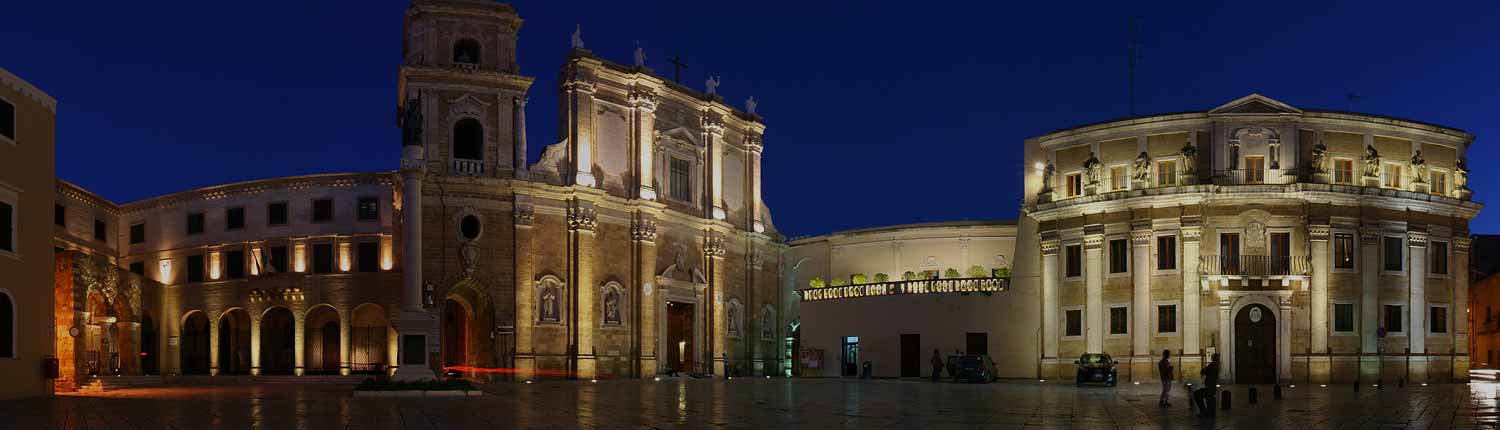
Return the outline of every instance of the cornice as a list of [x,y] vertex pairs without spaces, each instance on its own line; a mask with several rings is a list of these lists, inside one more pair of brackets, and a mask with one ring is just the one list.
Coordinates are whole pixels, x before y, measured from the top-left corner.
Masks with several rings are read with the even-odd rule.
[[208,187],[160,196],[121,205],[122,213],[129,214],[145,210],[168,207],[191,201],[220,199],[234,196],[259,193],[275,190],[298,190],[319,187],[343,187],[361,185],[377,185],[391,187],[400,181],[397,172],[386,172],[372,172],[319,174],[254,180]]
[[99,208],[112,215],[119,216],[122,212],[120,206],[81,187],[61,179],[56,179],[56,183],[55,187],[57,193],[86,203],[94,207]]
[[1107,193],[1032,205],[1023,208],[1023,213],[1039,221],[1046,221],[1076,217],[1084,214],[1123,211],[1128,209],[1233,203],[1240,201],[1247,203],[1262,203],[1279,200],[1356,207],[1369,207],[1396,210],[1410,210],[1431,214],[1471,219],[1484,207],[1476,202],[1423,193],[1367,187],[1323,184],[1297,183],[1281,185],[1227,186],[1204,185],[1153,188]]
[[30,98],[48,109],[52,114],[56,115],[57,102],[54,98],[43,91],[5,69],[0,67],[0,82]]

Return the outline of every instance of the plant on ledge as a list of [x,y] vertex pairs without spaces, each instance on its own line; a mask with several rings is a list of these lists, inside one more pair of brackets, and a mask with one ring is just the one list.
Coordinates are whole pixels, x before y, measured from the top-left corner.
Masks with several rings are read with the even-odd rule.
[[851,276],[851,283],[855,285],[859,285],[868,283],[868,278],[863,273],[857,273]]
[[839,287],[847,285],[847,281],[843,278],[833,278],[830,283],[830,286],[835,287]]
[[993,277],[998,278],[1008,278],[1012,277],[1010,268],[1006,267],[1002,267],[994,270]]
[[882,283],[889,282],[889,276],[884,273],[878,273],[874,275],[873,281],[877,283]]
[[809,288],[822,288],[826,286],[825,281],[820,277],[814,277],[808,281]]
[[953,268],[949,268],[944,271],[943,278],[950,279],[962,278],[960,272]]
[[990,273],[983,267],[979,265],[974,265],[969,268],[968,277],[973,278],[980,278],[989,277]]
[[917,274],[912,271],[905,271],[901,276],[902,281],[910,281],[918,279]]

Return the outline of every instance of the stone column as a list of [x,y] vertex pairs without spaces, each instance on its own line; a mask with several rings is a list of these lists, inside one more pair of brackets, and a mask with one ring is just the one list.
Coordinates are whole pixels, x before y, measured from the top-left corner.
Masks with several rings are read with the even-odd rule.
[[632,168],[634,175],[633,181],[637,188],[636,197],[648,200],[657,200],[657,192],[654,187],[653,161],[654,149],[654,111],[656,107],[655,95],[647,91],[633,90],[629,95],[629,102],[632,109],[631,117],[633,159]]
[[1358,263],[1361,291],[1360,323],[1361,353],[1360,377],[1361,381],[1373,381],[1381,378],[1381,365],[1380,358],[1377,354],[1381,353],[1377,332],[1381,324],[1379,320],[1379,273],[1381,269],[1379,254],[1379,244],[1382,237],[1378,229],[1370,228],[1361,231],[1359,241],[1361,259]]
[[1311,225],[1307,227],[1309,236],[1311,264],[1310,313],[1311,328],[1310,343],[1311,352],[1318,357],[1310,359],[1309,379],[1313,382],[1326,383],[1331,376],[1330,370],[1328,340],[1329,329],[1328,325],[1329,299],[1328,283],[1330,266],[1329,249],[1330,226],[1324,225]]
[[[763,151],[763,145],[759,134],[750,134],[745,141],[745,145],[749,153],[749,157],[746,173],[748,177],[747,182],[751,189],[747,201],[747,206],[750,213],[752,231],[759,233],[764,233],[765,227],[761,211],[762,202],[761,197],[761,162]],[[896,271],[891,275],[898,276],[900,272]]]
[[581,66],[573,64],[574,73],[563,86],[565,93],[565,102],[567,106],[567,134],[570,144],[570,159],[573,171],[572,184],[593,187],[596,183],[592,174],[593,130],[593,111],[595,86],[589,81],[586,73],[579,70]]
[[1104,238],[1102,234],[1093,234],[1084,237],[1086,296],[1086,337],[1087,353],[1103,353],[1103,336],[1105,332],[1104,322],[1103,287],[1103,269],[1102,246]]
[[1450,311],[1454,322],[1454,349],[1457,357],[1454,361],[1451,377],[1456,380],[1467,381],[1470,364],[1472,357],[1468,357],[1469,329],[1467,322],[1469,313],[1469,275],[1468,271],[1471,240],[1461,236],[1452,238],[1453,256],[1449,269],[1453,276],[1453,307]]
[[[1226,363],[1221,363],[1219,373],[1222,380],[1228,379],[1231,375],[1232,366],[1228,365],[1232,358],[1229,353],[1230,349],[1232,322],[1230,314],[1231,300],[1222,297],[1218,300],[1219,316],[1218,320],[1219,334],[1217,338],[1216,352],[1220,354],[1221,358]],[[1184,377],[1198,374],[1197,370],[1190,373],[1184,368],[1183,373]],[[1202,357],[1203,363],[1211,361],[1211,357]],[[1201,369],[1205,364],[1201,364],[1194,369]],[[1288,324],[1278,324],[1284,326]]]
[[708,290],[705,297],[711,304],[710,316],[707,326],[711,337],[709,354],[713,363],[712,371],[716,375],[727,376],[725,359],[727,351],[727,320],[725,316],[725,310],[727,303],[724,291],[727,279],[723,265],[726,251],[724,238],[711,230],[705,232],[703,250],[710,272]]
[[528,179],[527,160],[526,123],[525,108],[529,98],[523,95],[513,96],[512,124],[513,140],[513,154],[512,158],[514,177],[518,179]]
[[[252,315],[250,319],[250,375],[260,375],[261,348],[261,317]],[[301,367],[301,359],[300,354],[296,359],[299,370]],[[300,351],[300,341],[297,346]]]
[[1426,343],[1427,321],[1427,307],[1425,283],[1427,277],[1426,254],[1427,233],[1411,230],[1407,235],[1409,248],[1408,255],[1409,264],[1407,270],[1409,285],[1409,300],[1408,313],[1409,317],[1407,337],[1409,344],[1410,352],[1413,356],[1409,358],[1411,363],[1408,376],[1412,382],[1426,382],[1428,378],[1427,371]]
[[[351,353],[350,346],[351,342],[352,316],[352,308],[339,313],[340,334],[340,365],[339,374],[346,377],[352,373]],[[305,339],[301,343],[305,346]],[[305,329],[305,317],[303,323]]]
[[536,278],[534,271],[534,207],[528,195],[515,195],[513,210],[515,250],[516,319],[515,324],[515,361],[514,366],[517,370],[516,380],[535,380],[536,359],[535,352],[534,331],[537,319]]
[[707,151],[707,163],[705,183],[708,191],[708,202],[704,202],[708,209],[708,215],[713,219],[727,219],[727,214],[722,204],[723,192],[723,137],[724,127],[722,122],[717,119],[705,117],[702,124]]
[[657,224],[654,218],[647,214],[638,212],[632,228],[632,237],[634,244],[634,273],[632,278],[637,280],[637,285],[631,286],[631,291],[635,292],[630,304],[637,314],[634,323],[636,338],[633,343],[636,350],[638,377],[649,377],[657,374],[657,334],[655,297],[659,293],[655,280],[657,252],[655,242],[657,231]]
[[1059,301],[1058,294],[1058,256],[1059,242],[1056,238],[1055,232],[1042,233],[1043,239],[1041,243],[1042,263],[1042,306],[1043,348],[1042,355],[1043,367],[1042,376],[1044,378],[1057,378],[1057,364],[1059,335],[1058,330]]
[[[1181,231],[1182,235],[1182,254],[1183,296],[1181,313],[1183,345],[1184,362],[1190,362],[1189,357],[1193,357],[1191,370],[1195,373],[1207,357],[1198,356],[1201,348],[1200,309],[1201,299],[1200,254],[1202,227],[1196,225],[1199,221],[1193,221],[1194,226],[1184,226]],[[1219,334],[1221,340],[1228,332],[1221,330]],[[1185,365],[1182,371],[1187,372],[1190,368]],[[1184,224],[1189,224],[1185,219]]]
[[1292,311],[1291,302],[1288,296],[1277,299],[1279,310],[1280,320],[1277,325],[1278,334],[1277,361],[1277,369],[1278,381],[1283,382],[1290,381],[1292,377],[1290,362],[1291,350],[1291,324],[1280,321],[1292,321]]
[[1132,305],[1130,313],[1131,323],[1130,329],[1133,354],[1131,368],[1132,380],[1138,382],[1144,381],[1149,382],[1152,375],[1151,366],[1153,353],[1150,347],[1151,332],[1149,327],[1151,302],[1150,297],[1150,244],[1152,237],[1152,231],[1148,229],[1131,231],[1132,245],[1131,265],[1132,277]]
[[[205,312],[205,316],[209,316],[209,359],[210,363],[209,374],[212,376],[219,374],[219,327],[222,314],[218,318],[211,316],[212,314]],[[77,349],[81,352],[82,348]]]
[[[293,332],[294,342],[294,375],[300,376],[304,375],[306,366],[305,359],[306,330],[305,329],[305,312],[298,312],[302,315],[293,314],[294,326]],[[254,321],[253,326],[259,326],[259,321]],[[252,342],[258,346],[259,342],[257,339]]]
[[395,377],[402,380],[433,379],[437,376],[430,366],[428,348],[435,344],[436,318],[424,308],[423,293],[422,196],[422,184],[426,171],[424,147],[418,145],[404,145],[400,173],[402,177],[402,248],[401,263],[403,271],[402,300],[400,311],[393,325],[399,333],[398,367]]
[[568,212],[569,236],[569,289],[572,293],[572,302],[568,308],[572,322],[569,326],[572,336],[572,356],[576,378],[591,379],[597,377],[597,367],[594,335],[599,326],[598,311],[595,301],[600,287],[594,281],[595,250],[594,231],[597,225],[597,214],[592,202],[574,199],[570,204]]

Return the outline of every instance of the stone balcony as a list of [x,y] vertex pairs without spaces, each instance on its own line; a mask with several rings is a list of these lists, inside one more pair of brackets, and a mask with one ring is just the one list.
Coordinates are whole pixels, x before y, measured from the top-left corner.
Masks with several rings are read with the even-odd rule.
[[484,162],[480,160],[454,159],[451,166],[453,174],[468,175],[482,175],[484,172]]
[[970,278],[930,279],[886,282],[804,289],[798,291],[802,301],[815,301],[884,296],[930,294],[969,293],[993,293],[1008,290],[1010,278]]

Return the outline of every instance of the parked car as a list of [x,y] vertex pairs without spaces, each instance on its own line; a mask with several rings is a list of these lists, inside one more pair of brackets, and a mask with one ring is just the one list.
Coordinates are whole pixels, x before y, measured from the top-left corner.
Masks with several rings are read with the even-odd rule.
[[1098,353],[1086,353],[1081,356],[1079,360],[1075,361],[1078,366],[1076,380],[1076,384],[1081,386],[1087,383],[1104,383],[1110,386],[1117,386],[1117,371],[1116,366],[1120,363],[1112,359],[1108,354]]
[[996,368],[992,359],[986,355],[963,355],[955,357],[951,360],[956,371],[955,375],[955,381],[962,382],[980,382],[984,383],[995,382],[998,378]]

